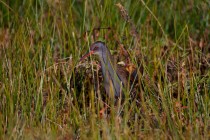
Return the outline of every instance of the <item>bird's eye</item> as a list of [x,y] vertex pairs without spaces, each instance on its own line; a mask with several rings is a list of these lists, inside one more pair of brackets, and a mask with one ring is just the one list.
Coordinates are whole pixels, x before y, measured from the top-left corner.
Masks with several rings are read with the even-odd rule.
[[97,46],[96,46],[94,47],[94,51],[96,51],[100,48]]

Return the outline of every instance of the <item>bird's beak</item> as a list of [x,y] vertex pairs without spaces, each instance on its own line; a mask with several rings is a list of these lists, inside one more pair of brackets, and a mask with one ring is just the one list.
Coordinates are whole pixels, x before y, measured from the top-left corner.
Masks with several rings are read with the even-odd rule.
[[83,60],[94,53],[94,51],[91,51],[87,53],[82,57],[80,59],[81,62]]

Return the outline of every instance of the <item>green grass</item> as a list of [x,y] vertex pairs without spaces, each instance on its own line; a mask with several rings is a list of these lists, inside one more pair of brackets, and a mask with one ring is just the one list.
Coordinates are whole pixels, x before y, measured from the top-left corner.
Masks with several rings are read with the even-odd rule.
[[[57,4],[54,0],[32,0],[28,1],[0,0],[0,139],[63,139],[78,138],[85,139],[89,138],[100,139],[210,139],[210,41],[209,10],[210,4],[207,0],[163,1],[147,1],[139,0],[133,1],[129,0],[123,1],[85,1],[57,0]],[[106,98],[101,75],[101,71],[97,69],[95,64],[91,64],[89,59],[79,63],[80,57],[87,52],[90,44],[97,40],[105,41],[119,61],[127,61],[120,51],[120,42],[129,53],[130,64],[143,68],[143,73],[139,72],[138,84],[134,85],[140,105],[126,97],[124,104],[120,106],[114,106],[112,101]],[[130,21],[126,22],[116,4],[120,2],[127,11],[130,17]],[[100,118],[99,112],[105,102],[110,105],[110,113]],[[132,24],[138,32],[137,38],[133,32]],[[99,95],[95,90],[99,84]],[[102,29],[94,31],[97,27],[110,29]],[[93,57],[92,62],[98,62]]]

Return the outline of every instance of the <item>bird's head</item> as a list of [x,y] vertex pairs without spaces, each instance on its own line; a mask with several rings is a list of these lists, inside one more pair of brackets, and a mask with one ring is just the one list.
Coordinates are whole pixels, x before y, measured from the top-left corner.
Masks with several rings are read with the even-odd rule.
[[90,48],[90,51],[81,58],[80,61],[84,60],[84,59],[93,54],[95,54],[99,56],[100,57],[101,57],[105,54],[107,53],[107,49],[105,43],[100,41],[96,41],[98,42],[93,43]]

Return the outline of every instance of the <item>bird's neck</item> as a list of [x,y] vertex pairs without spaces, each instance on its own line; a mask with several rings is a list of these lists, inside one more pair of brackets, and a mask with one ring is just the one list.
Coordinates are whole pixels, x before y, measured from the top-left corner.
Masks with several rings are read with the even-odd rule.
[[99,56],[100,62],[101,62],[102,70],[103,75],[105,82],[110,83],[114,86],[115,90],[114,88],[115,95],[119,97],[120,95],[120,94],[122,87],[122,83],[121,83],[122,81],[118,75],[115,68],[115,64],[112,63],[114,62],[113,58],[110,53],[109,50],[105,50],[107,51],[102,54],[104,55]]
[[113,58],[110,53],[109,50],[104,50],[106,51],[102,54],[104,55],[99,56],[100,62],[101,62],[102,70],[103,73],[106,78],[106,74],[111,74],[109,75],[113,77],[114,76],[116,72],[115,69],[115,65],[113,59]]

